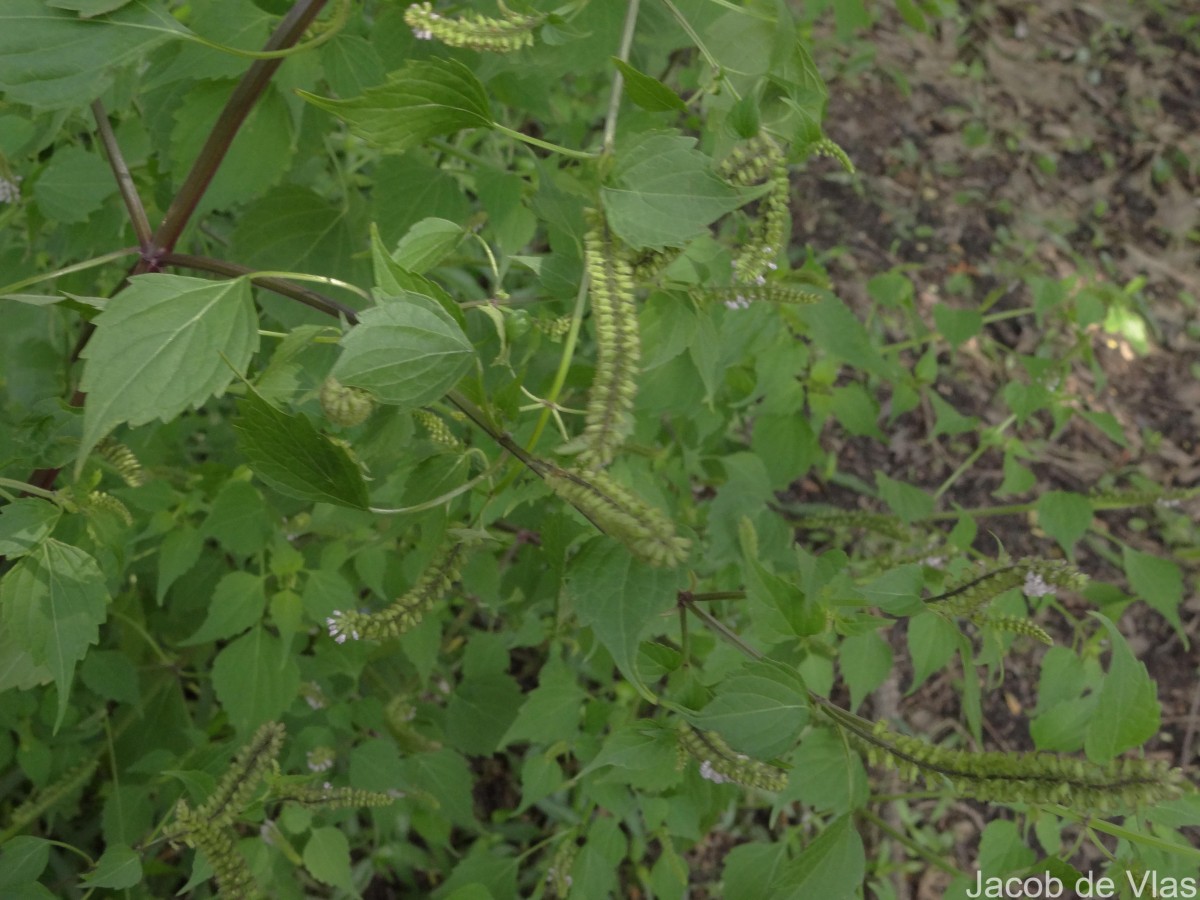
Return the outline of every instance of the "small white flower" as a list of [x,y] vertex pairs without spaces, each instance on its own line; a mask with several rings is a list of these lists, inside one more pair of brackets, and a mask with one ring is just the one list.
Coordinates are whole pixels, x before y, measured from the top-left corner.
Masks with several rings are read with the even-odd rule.
[[1161,497],[1156,499],[1155,506],[1162,508],[1179,508],[1182,504],[1182,499]]
[[419,40],[429,41],[433,39],[433,35],[431,31],[427,29],[414,29],[413,33],[415,38]]
[[699,770],[701,776],[707,780],[715,784],[722,784],[730,782],[730,778],[714,770],[711,761],[706,760],[701,763]]
[[313,772],[322,772],[331,769],[334,765],[334,753],[328,748],[323,747],[308,751],[306,755],[306,760],[308,768]]
[[20,191],[19,184],[22,179],[20,176],[14,176],[12,181],[0,175],[0,204],[15,203],[20,197]]
[[945,564],[947,557],[936,555],[927,557],[921,561],[922,565],[940,570]]
[[1045,581],[1040,574],[1033,572],[1027,573],[1023,587],[1023,591],[1026,596],[1032,598],[1040,597],[1048,595],[1053,595],[1055,592],[1054,588]]

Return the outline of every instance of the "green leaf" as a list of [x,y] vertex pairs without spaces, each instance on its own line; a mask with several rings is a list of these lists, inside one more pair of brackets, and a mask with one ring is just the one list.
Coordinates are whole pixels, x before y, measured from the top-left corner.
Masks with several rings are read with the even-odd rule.
[[80,387],[88,394],[77,470],[95,444],[117,424],[141,425],[157,418],[165,422],[223,392],[237,373],[243,375],[258,345],[258,325],[248,280],[216,281],[165,274],[150,274],[132,278],[129,287],[110,300],[94,322],[97,331],[81,355],[86,361]]
[[180,646],[192,646],[233,637],[245,631],[261,620],[266,604],[262,578],[248,572],[233,571],[223,576],[215,588],[205,621],[190,637],[180,642]]
[[907,693],[911,694],[934,672],[944,667],[959,647],[960,631],[943,617],[930,612],[923,612],[909,620],[907,636],[910,657],[914,665],[913,680]]
[[10,502],[0,508],[0,555],[13,559],[30,553],[48,538],[61,516],[61,508],[55,504],[38,499],[26,498]]
[[618,151],[610,184],[601,191],[609,225],[621,239],[635,249],[681,246],[703,233],[709,224],[742,204],[745,198],[712,172],[710,159],[695,148],[696,139],[668,133],[652,133],[639,136]]
[[305,100],[347,122],[355,134],[388,151],[399,153],[417,146],[432,137],[454,133],[464,128],[490,127],[492,123],[487,96],[478,78],[463,64],[451,59],[433,59],[422,61],[410,61],[400,70],[390,73],[385,84],[368,89],[356,98],[341,100],[321,97],[305,91],[297,91]]
[[825,628],[826,622],[825,615],[819,604],[792,581],[775,574],[764,567],[757,559],[757,538],[752,521],[747,517],[742,517],[739,527],[739,540],[742,552],[742,568],[748,599],[753,603],[762,605],[773,611],[793,634],[803,636],[817,634]]
[[726,126],[739,138],[745,140],[756,136],[761,131],[761,112],[759,106],[758,99],[754,93],[748,93],[736,102],[731,108],[725,120]]
[[1075,544],[1089,528],[1092,520],[1092,507],[1086,497],[1080,494],[1064,491],[1049,491],[1040,496],[1037,503],[1038,523],[1048,534],[1057,540],[1067,554],[1071,556]]
[[168,590],[175,581],[193,567],[198,560],[203,548],[203,537],[196,529],[186,525],[174,529],[163,538],[159,551],[158,577],[156,591],[156,602],[161,606]]
[[50,841],[44,838],[21,835],[8,840],[0,850],[0,889],[6,889],[25,882],[32,882],[40,877],[49,860]]
[[49,9],[41,0],[6,0],[0,8],[0,91],[10,103],[24,103],[39,109],[75,108],[86,105],[110,87],[117,69],[138,61],[145,53],[171,36],[187,32],[159,3],[152,0],[135,0],[112,14],[84,21],[66,10]]
[[596,538],[588,542],[577,556],[572,559],[566,574],[566,587],[572,599],[576,615],[582,625],[590,627],[611,655],[621,672],[645,695],[649,694],[638,673],[636,663],[639,641],[650,625],[675,605],[677,589],[681,586],[682,573],[648,566],[633,558],[623,546],[607,539]]
[[463,227],[445,219],[431,217],[423,219],[412,226],[401,240],[391,257],[396,264],[407,271],[420,275],[437,266],[461,243],[465,234]]
[[277,719],[298,696],[301,680],[299,664],[289,645],[260,626],[230,643],[218,653],[212,664],[212,686],[218,700],[239,733],[249,733],[265,722]]
[[[197,216],[213,210],[248,204],[260,197],[283,178],[288,169],[295,151],[293,117],[286,101],[279,91],[270,89],[258,100],[239,129],[197,207]],[[171,160],[177,183],[189,171],[235,87],[235,81],[223,80],[196,84],[191,88],[174,114],[176,124],[171,135]]]
[[1112,650],[1109,668],[1099,692],[1098,708],[1104,714],[1094,716],[1088,723],[1084,746],[1089,759],[1105,763],[1124,751],[1142,744],[1157,732],[1160,722],[1160,708],[1155,684],[1143,663],[1136,659],[1123,636],[1111,620],[1099,613],[1091,612],[1108,630]]
[[239,446],[257,476],[280,493],[299,499],[325,502],[357,509],[366,509],[369,503],[366,485],[357,465],[344,448],[320,434],[304,415],[289,415],[271,406],[251,389],[238,406],[240,417],[233,423],[239,434]]
[[341,830],[335,827],[320,827],[313,830],[303,852],[303,861],[305,867],[318,882],[337,887],[351,893],[355,893],[351,867],[349,842]]
[[933,310],[934,321],[938,329],[952,347],[956,348],[981,332],[983,327],[983,315],[978,309],[956,309],[943,304],[936,304]]
[[527,741],[549,745],[559,740],[568,739],[578,731],[580,715],[588,696],[578,684],[573,672],[561,660],[551,658],[539,674],[539,685],[527,695],[515,719],[503,738],[501,746],[522,741]]
[[386,244],[391,247],[413,225],[424,217],[433,216],[454,222],[465,222],[470,213],[470,206],[458,181],[445,171],[426,162],[413,152],[402,156],[386,156],[375,169],[375,182],[371,198],[372,215]]
[[921,488],[891,478],[880,470],[875,470],[876,480],[880,495],[894,513],[907,523],[912,523],[928,517],[933,511],[935,503],[934,497]]
[[780,803],[798,801],[815,810],[843,814],[864,805],[869,792],[869,783],[859,754],[849,746],[843,736],[832,728],[820,727],[807,732],[790,761],[793,772],[804,774],[790,779],[788,786],[779,799]]
[[1133,590],[1151,606],[1162,614],[1175,628],[1187,647],[1187,638],[1180,619],[1178,608],[1183,599],[1183,576],[1179,566],[1170,560],[1136,550],[1126,545],[1123,552],[1124,569]]
[[88,18],[114,11],[128,4],[132,0],[46,0],[46,5],[54,8],[78,12],[81,18]]
[[453,319],[434,299],[410,293],[403,302],[389,303],[364,312],[357,325],[342,340],[343,352],[331,374],[344,384],[369,390],[382,402],[409,410],[439,399],[469,371],[475,358],[473,346]]
[[109,167],[99,155],[76,147],[67,147],[57,151],[33,187],[33,195],[40,211],[48,218],[63,223],[84,222],[101,207],[106,199],[116,192],[116,185]]
[[843,676],[851,692],[850,710],[856,710],[864,698],[884,681],[892,667],[893,657],[891,646],[874,630],[847,637],[843,642],[837,659]]
[[899,380],[895,366],[880,355],[865,327],[853,312],[839,299],[818,289],[813,289],[824,296],[819,303],[799,306],[795,314],[805,322],[813,345],[819,347],[821,351],[890,381]]
[[687,112],[687,105],[674,91],[658,80],[641,72],[621,59],[614,57],[611,59],[623,76],[625,91],[631,101],[639,107],[650,112],[673,111]]
[[725,896],[732,898],[766,897],[769,887],[787,861],[787,844],[781,840],[768,843],[746,843],[735,847],[724,857],[722,879]]
[[143,875],[140,855],[126,844],[109,844],[93,870],[83,880],[83,885],[89,888],[127,889],[141,882]]
[[767,661],[753,661],[745,664],[733,674],[725,676],[719,684],[715,696],[694,719],[694,724],[703,729],[719,732],[736,749],[759,759],[771,759],[781,754],[792,746],[809,719],[807,695],[803,684],[794,672],[778,664]]
[[495,752],[503,736],[513,723],[521,697],[521,689],[511,677],[503,673],[492,673],[482,677],[466,678],[456,689],[447,706],[445,727],[447,739],[452,746],[470,755],[486,755]]
[[75,666],[85,655],[88,647],[99,641],[99,626],[106,619],[108,596],[104,578],[95,559],[79,548],[49,538],[27,555],[0,580],[0,621],[9,635],[19,644],[27,648],[34,664],[47,666],[53,675],[58,694],[55,729],[61,724],[66,713]]
[[839,900],[856,897],[864,875],[865,857],[862,841],[849,816],[843,816],[828,827],[782,872],[770,895],[771,900],[801,900],[818,897],[824,900]]

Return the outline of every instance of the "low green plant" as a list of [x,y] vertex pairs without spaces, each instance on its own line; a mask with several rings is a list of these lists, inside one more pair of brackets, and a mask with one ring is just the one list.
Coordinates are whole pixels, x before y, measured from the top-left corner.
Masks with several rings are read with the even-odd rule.
[[[818,256],[788,252],[793,191],[827,155],[853,168],[821,128],[827,94],[800,25],[782,2],[682,0],[456,5],[313,1],[167,4],[151,0],[10,0],[0,14],[3,355],[0,506],[0,762],[10,798],[0,803],[0,889],[15,896],[192,896],[679,897],[702,890],[734,897],[885,896],[876,809],[891,799],[866,765],[924,783],[917,795],[1000,803],[1033,827],[1042,862],[1007,819],[994,819],[983,835],[989,877],[1071,869],[1069,822],[1122,839],[1109,867],[1179,873],[1197,861],[1182,830],[1200,821],[1196,795],[1183,773],[1137,752],[1159,729],[1157,689],[1113,622],[1134,597],[1088,581],[1070,560],[1099,513],[1194,497],[1150,483],[971,509],[954,502],[953,485],[991,447],[1004,454],[1004,494],[1028,493],[1037,426],[1085,414],[1060,387],[1063,372],[1085,349],[1017,359],[1004,423],[982,428],[934,392],[941,350],[979,337],[997,314],[941,304],[926,325],[904,275],[884,272],[869,285],[878,316],[866,325],[834,293]],[[886,442],[884,428],[925,401],[936,412],[930,435],[977,435],[956,471],[934,493],[876,471],[874,486],[841,467],[823,432]],[[857,711],[893,674],[893,653],[906,641],[914,690],[937,672],[957,679],[964,728],[940,744]],[[984,750],[984,692],[997,689],[1008,652],[1046,641],[1029,753]],[[1120,547],[1130,588],[1178,627],[1185,574],[1173,559]],[[1048,539],[1044,558],[982,554],[976,524],[988,516],[1034,514]],[[1049,283],[1028,315],[1075,336],[1099,319],[1087,300]],[[861,494],[853,509],[796,504],[785,491],[804,477]],[[972,883],[943,853],[891,828],[906,853]],[[737,845],[707,877],[696,862],[721,830]],[[888,345],[878,322],[895,317],[912,338]],[[1078,616],[1081,597],[1105,610]]]

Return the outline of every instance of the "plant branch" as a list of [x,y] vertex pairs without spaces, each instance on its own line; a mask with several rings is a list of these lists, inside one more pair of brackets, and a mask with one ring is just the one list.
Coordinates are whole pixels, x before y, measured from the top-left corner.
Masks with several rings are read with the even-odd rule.
[[242,265],[212,258],[188,254],[169,252],[159,258],[162,264],[187,268],[233,277],[249,276],[255,285],[295,300],[334,317],[343,318],[351,324],[357,324],[357,311],[330,297],[297,285],[287,280],[270,276],[255,276],[255,270]]
[[[236,86],[154,236],[152,249],[162,252],[172,251],[225,156],[237,132],[283,60],[273,58],[256,60]],[[299,0],[281,21],[264,46],[265,51],[281,50],[293,46],[317,17],[328,0]],[[147,268],[153,264],[152,260],[146,263]]]
[[153,232],[131,174],[122,154],[102,101],[96,100],[91,105],[91,110],[96,121],[99,136],[115,178],[140,247],[144,254],[150,250],[153,238]]
[[[603,141],[603,153],[611,153],[613,148],[623,85],[622,71],[618,67],[613,77],[608,108],[604,126]],[[623,62],[628,62],[638,16],[640,0],[628,0],[625,22],[617,57]]]

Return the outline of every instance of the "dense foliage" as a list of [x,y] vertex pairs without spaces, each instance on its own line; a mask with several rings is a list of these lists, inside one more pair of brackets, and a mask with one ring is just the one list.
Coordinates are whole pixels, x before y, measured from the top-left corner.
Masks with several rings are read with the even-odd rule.
[[[954,481],[990,447],[1004,452],[1003,498],[1029,492],[1040,436],[1086,414],[1061,387],[1072,365],[1089,365],[1087,329],[1132,315],[1123,298],[1046,280],[1029,314],[1048,335],[1033,355],[1013,352],[1007,420],[990,426],[958,411],[935,389],[948,353],[985,335],[989,305],[939,303],[928,327],[903,273],[878,273],[867,323],[836,296],[818,250],[789,246],[790,218],[820,169],[854,166],[821,129],[828,92],[809,51],[809,20],[780,0],[654,0],[438,4],[378,0],[6,0],[0,10],[0,380],[0,784],[0,895],[17,897],[174,896],[685,897],[889,897],[894,867],[942,866],[959,893],[974,884],[908,815],[906,834],[880,817],[880,805],[919,797],[970,798],[1016,811],[989,823],[977,859],[981,874],[1071,878],[1079,840],[1118,837],[1108,869],[1186,880],[1199,859],[1182,830],[1200,823],[1200,803],[1185,774],[1136,752],[1160,727],[1156,687],[1114,623],[1140,596],[1177,627],[1185,574],[1171,558],[1123,549],[1128,587],[1092,582],[1072,561],[1098,510],[1164,507],[1193,495],[1142,482],[1051,493],[994,510],[955,503]],[[932,411],[929,439],[974,436],[954,476],[932,492],[877,471],[873,485],[842,469],[821,438],[833,429],[886,444],[895,420],[918,407]],[[899,722],[866,718],[867,700],[898,668],[903,647],[913,690],[944,669],[956,673],[962,727],[935,743]],[[1001,683],[1007,653],[1046,643],[1027,754],[987,749],[983,696]],[[1012,560],[977,524],[994,513],[1036,513],[1046,552]],[[862,497],[862,504],[799,502],[804,478]],[[913,29],[940,7],[895,4]],[[888,345],[882,323],[907,322],[912,340]],[[900,796],[888,768],[920,788]]]

